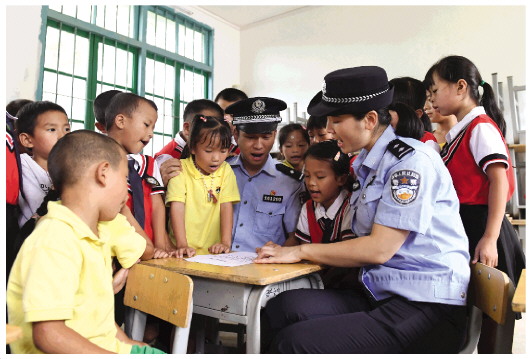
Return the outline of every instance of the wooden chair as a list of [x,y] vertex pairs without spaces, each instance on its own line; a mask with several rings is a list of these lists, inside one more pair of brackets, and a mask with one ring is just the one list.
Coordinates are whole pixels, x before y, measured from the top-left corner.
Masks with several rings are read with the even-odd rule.
[[128,336],[132,339],[142,341],[144,335],[147,313],[175,325],[175,333],[172,346],[172,353],[186,353],[188,339],[193,306],[192,301],[193,283],[190,277],[177,273],[162,270],[158,268],[145,265],[137,264],[131,268],[128,276],[124,298],[125,305],[131,308],[126,315],[125,330]]
[[[515,291],[514,286],[509,278],[504,272],[480,263],[471,264],[471,279],[468,291],[468,306],[470,309],[468,321],[466,344],[460,353],[465,354],[472,354],[477,347],[480,336],[486,339],[481,342],[480,349],[481,353],[499,354],[502,353],[511,353],[512,349],[515,315],[511,308],[512,299]],[[492,321],[492,325],[483,325],[488,321]]]

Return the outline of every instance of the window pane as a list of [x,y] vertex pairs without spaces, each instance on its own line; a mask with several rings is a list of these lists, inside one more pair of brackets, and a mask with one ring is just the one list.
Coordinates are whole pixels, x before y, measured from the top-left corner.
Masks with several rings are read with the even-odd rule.
[[81,123],[76,121],[72,121],[71,124],[71,131],[81,130],[85,128],[84,123]]
[[181,78],[180,87],[181,101],[189,102],[195,99],[200,99],[205,97],[205,78],[203,75],[197,74],[191,71],[185,70],[181,70]]
[[120,85],[125,87],[132,88],[133,54],[124,50],[120,49],[116,47],[99,43],[98,48],[98,72],[97,81]]
[[205,57],[204,53],[205,41],[203,34],[194,30],[183,25],[179,25],[179,54],[188,58],[201,62],[205,62]]
[[92,22],[92,6],[90,5],[81,5],[77,6],[77,18],[82,21],[90,23]]
[[83,37],[79,36],[76,36],[75,51],[74,74],[78,76],[86,78],[88,75],[88,58],[87,54],[89,53],[89,42],[88,38]]
[[157,47],[164,49],[171,52],[175,52],[176,43],[175,33],[176,25],[173,20],[153,12],[149,11],[147,15],[147,22],[146,41],[150,44]]
[[58,70],[64,72],[73,73],[74,51],[74,35],[71,33],[65,31],[61,31],[60,39],[59,62]]
[[58,59],[59,37],[59,30],[55,28],[48,26],[46,34],[46,43],[45,56],[44,67],[52,69],[57,69],[58,65]]

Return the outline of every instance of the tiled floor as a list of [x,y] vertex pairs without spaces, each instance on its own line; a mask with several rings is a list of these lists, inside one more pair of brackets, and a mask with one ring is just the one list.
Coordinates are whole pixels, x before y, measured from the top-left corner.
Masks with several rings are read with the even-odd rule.
[[527,340],[526,333],[526,315],[524,312],[521,320],[516,320],[515,322],[514,337],[512,349],[513,354],[526,354],[526,344]]

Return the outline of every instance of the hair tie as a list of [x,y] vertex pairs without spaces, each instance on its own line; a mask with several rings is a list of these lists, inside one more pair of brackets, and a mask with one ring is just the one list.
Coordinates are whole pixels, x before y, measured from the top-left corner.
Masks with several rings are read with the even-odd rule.
[[334,161],[338,161],[340,159],[341,151],[338,151],[334,158]]
[[203,116],[200,116],[200,118],[203,122],[207,122],[207,118]]
[[481,87],[483,87],[485,83],[486,82],[482,80],[479,85]]

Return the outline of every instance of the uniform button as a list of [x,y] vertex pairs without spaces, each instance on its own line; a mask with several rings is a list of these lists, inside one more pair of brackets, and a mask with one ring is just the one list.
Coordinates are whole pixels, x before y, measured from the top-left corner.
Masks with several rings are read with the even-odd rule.
[[240,225],[240,227],[243,226],[243,223],[240,223],[239,227]]
[[237,245],[234,247],[238,248],[241,246]]
[[357,206],[356,205],[353,209],[355,212],[357,210]]
[[250,178],[249,177],[248,182],[251,182],[252,180],[252,178]]
[[244,204],[247,204],[247,201],[245,199]]
[[466,293],[465,292],[461,292],[461,296],[460,294],[461,298],[465,298],[466,297]]
[[366,194],[363,194],[362,197],[364,200],[366,198]]
[[270,215],[272,215],[272,212],[267,213]]

